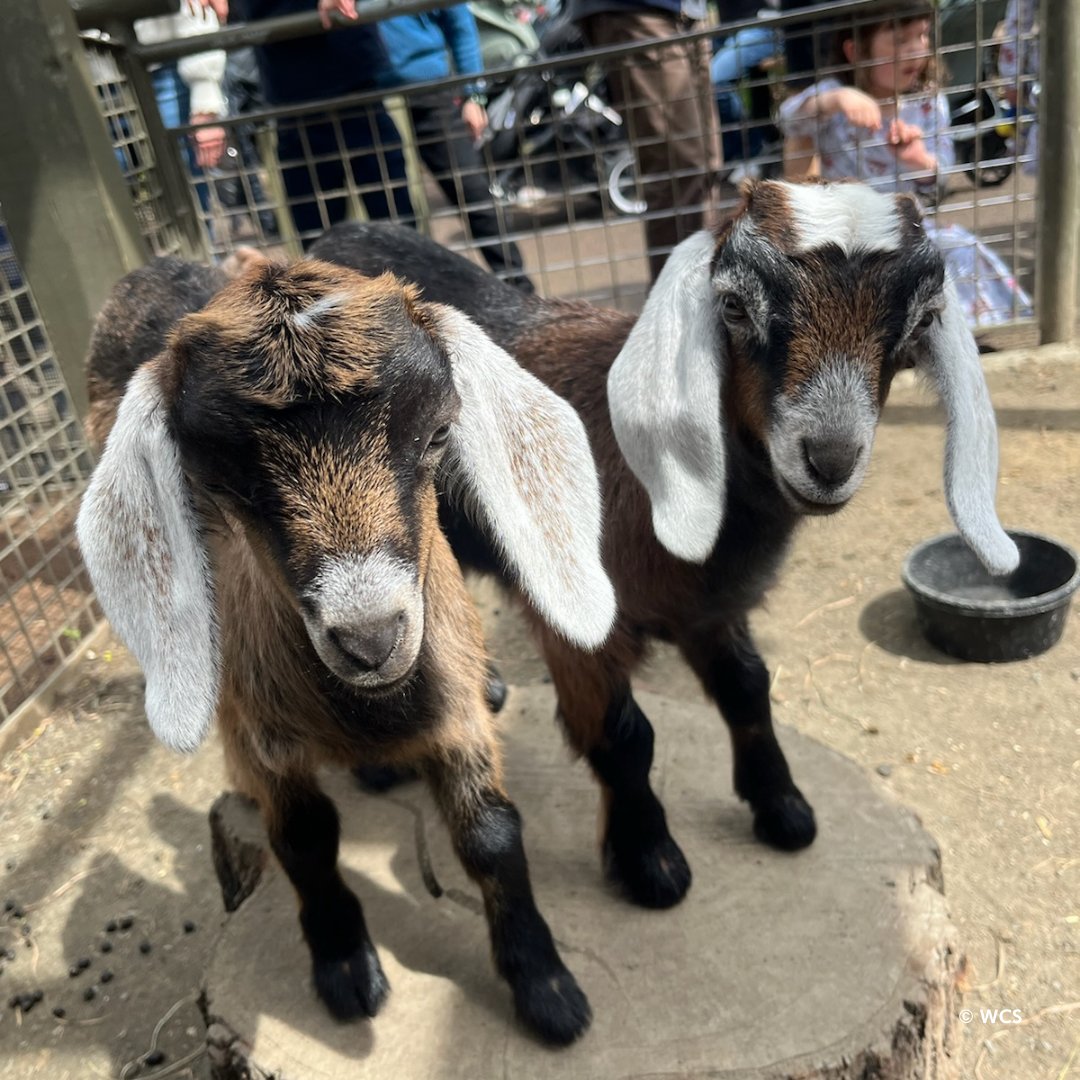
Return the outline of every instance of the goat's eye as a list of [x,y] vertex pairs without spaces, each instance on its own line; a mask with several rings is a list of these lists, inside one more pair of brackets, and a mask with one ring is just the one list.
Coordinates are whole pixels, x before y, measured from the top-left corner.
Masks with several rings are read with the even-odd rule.
[[450,424],[443,424],[436,429],[432,434],[428,443],[427,450],[437,449],[445,445],[449,437],[451,428]]
[[721,297],[721,311],[724,321],[729,324],[740,324],[747,320],[747,312],[745,306],[738,296],[729,292]]
[[937,317],[937,311],[931,310],[923,314],[916,324],[916,331],[925,331],[932,325]]

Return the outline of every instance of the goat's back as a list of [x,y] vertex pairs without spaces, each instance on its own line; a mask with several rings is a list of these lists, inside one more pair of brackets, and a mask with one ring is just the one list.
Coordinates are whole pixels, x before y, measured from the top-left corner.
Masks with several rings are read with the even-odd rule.
[[90,341],[86,362],[90,407],[86,423],[87,434],[95,445],[102,446],[114,421],[117,406],[129,379],[138,367],[161,352],[172,329],[184,315],[201,309],[227,281],[226,276],[216,268],[170,256],[157,258],[126,275],[116,284],[96,320]]
[[311,246],[310,256],[355,269],[366,275],[377,276],[388,271],[422,286],[425,299],[454,307],[470,316],[497,342],[504,343],[514,339],[524,327],[546,318],[544,301],[509,285],[467,258],[450,251],[411,228],[384,222],[348,222],[332,227]]
[[348,223],[332,227],[311,247],[309,255],[374,276],[388,271],[420,287],[426,300],[455,307],[481,326],[498,344],[510,351],[518,362],[575,407],[589,426],[606,418],[605,384],[607,372],[634,322],[634,316],[576,300],[546,299],[519,291],[471,261],[412,229],[386,222]]

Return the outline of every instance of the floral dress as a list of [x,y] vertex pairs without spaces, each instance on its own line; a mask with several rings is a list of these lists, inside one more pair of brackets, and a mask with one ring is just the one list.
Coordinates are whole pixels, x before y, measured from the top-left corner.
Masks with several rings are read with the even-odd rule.
[[[897,119],[921,129],[926,150],[937,159],[938,171],[912,170],[900,163],[888,140],[889,120],[884,120],[881,129],[871,133],[856,127],[840,111],[827,117],[799,117],[799,113],[812,97],[844,86],[838,79],[827,78],[809,87],[780,106],[780,123],[785,135],[812,138],[821,162],[821,175],[827,179],[858,179],[881,191],[914,193],[936,202],[939,174],[955,163],[954,143],[948,134],[949,112],[944,95],[931,93],[901,97],[896,110]],[[924,220],[927,234],[940,246],[960,297],[970,327],[981,328],[1033,315],[1031,300],[1002,259],[963,226],[938,223],[929,209]]]

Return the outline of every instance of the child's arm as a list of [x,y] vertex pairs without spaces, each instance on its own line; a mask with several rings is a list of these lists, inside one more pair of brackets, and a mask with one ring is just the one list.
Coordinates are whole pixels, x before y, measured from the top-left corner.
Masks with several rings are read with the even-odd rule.
[[779,124],[784,135],[784,179],[798,179],[817,174],[818,135],[821,124],[841,112],[850,123],[876,130],[881,124],[880,110],[872,98],[853,88],[842,86],[836,79],[825,79],[782,103],[779,110]]
[[879,130],[883,122],[879,105],[871,96],[853,87],[821,83],[811,87],[782,104],[780,108],[780,119],[785,131],[793,135],[806,134],[808,129],[812,132],[818,122],[840,113],[854,126],[873,131]]

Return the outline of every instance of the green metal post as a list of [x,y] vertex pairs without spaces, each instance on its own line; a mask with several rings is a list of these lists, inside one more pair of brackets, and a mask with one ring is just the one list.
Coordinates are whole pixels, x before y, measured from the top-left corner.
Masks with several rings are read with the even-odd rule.
[[136,55],[137,41],[132,23],[117,23],[107,25],[110,36],[124,45],[122,64],[130,87],[139,105],[145,130],[153,152],[157,175],[172,219],[178,231],[183,255],[192,259],[205,259],[207,255],[197,213],[194,191],[188,181],[188,171],[175,136],[166,129],[161,119],[150,75],[144,62]]
[[4,33],[0,37],[0,145],[0,203],[19,261],[28,279],[77,410],[84,414],[86,403],[82,363],[94,318],[114,281],[145,261],[146,251],[95,98],[82,47],[67,0],[30,0],[4,5]]
[[1037,206],[1038,254],[1036,286],[1039,329],[1041,343],[1067,341],[1075,337],[1080,258],[1080,2],[1076,0],[1054,0],[1041,4],[1041,73],[1038,202]]

